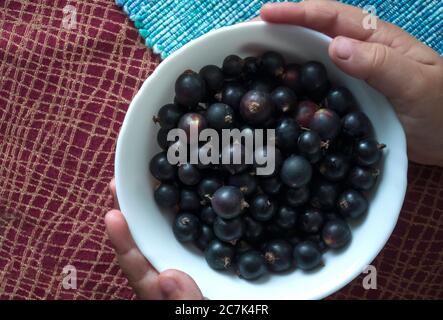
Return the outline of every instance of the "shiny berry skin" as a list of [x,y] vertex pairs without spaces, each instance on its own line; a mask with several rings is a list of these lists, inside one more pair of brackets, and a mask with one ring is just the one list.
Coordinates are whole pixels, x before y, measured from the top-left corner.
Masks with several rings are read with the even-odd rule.
[[337,153],[332,153],[326,155],[322,160],[319,165],[319,172],[328,180],[335,182],[342,180],[345,178],[349,170],[350,165],[348,160],[343,154]]
[[195,165],[187,163],[178,166],[177,174],[180,181],[184,184],[190,186],[198,184],[201,179],[201,175],[198,169]]
[[313,269],[321,264],[322,260],[322,254],[318,247],[314,242],[310,241],[302,241],[295,246],[293,251],[293,255],[295,262],[295,266],[303,270],[309,270]]
[[202,224],[201,229],[197,238],[194,242],[194,243],[200,250],[205,251],[208,247],[209,245],[215,238],[212,228],[208,225]]
[[289,113],[294,111],[297,105],[297,97],[295,93],[290,89],[286,87],[277,87],[276,89],[272,91],[271,96],[271,98],[273,102],[276,109],[277,110],[283,113]]
[[300,135],[297,142],[298,146],[298,149],[302,154],[307,155],[312,155],[317,153],[321,151],[322,142],[320,137],[317,132],[313,131],[305,131],[300,134]]
[[248,57],[244,59],[243,72],[243,77],[245,80],[249,80],[253,78],[258,74],[259,70],[258,59],[255,57]]
[[234,110],[228,105],[223,103],[215,103],[210,105],[206,113],[206,119],[209,127],[218,130],[231,128],[235,120]]
[[300,69],[300,82],[304,91],[313,101],[318,102],[324,99],[330,87],[326,69],[322,63],[314,61],[310,61],[302,65]]
[[367,168],[368,167],[354,166],[350,171],[348,177],[348,182],[351,187],[357,190],[364,191],[368,191],[373,188],[377,180],[377,178],[380,173],[379,169]]
[[161,183],[154,191],[154,199],[157,204],[158,205],[163,208],[171,208],[175,206],[179,203],[180,192],[179,190],[175,185],[166,183]]
[[214,65],[207,65],[202,68],[199,72],[200,76],[204,79],[206,84],[206,88],[211,92],[213,93],[218,92],[222,88],[224,81],[224,75],[221,69],[218,67]]
[[154,122],[159,123],[161,127],[162,128],[166,129],[170,129],[175,128],[179,120],[184,113],[184,111],[182,107],[176,104],[166,104],[159,109],[157,116],[154,117]]
[[291,118],[287,117],[283,117],[277,121],[275,129],[276,144],[281,150],[288,151],[294,151],[297,147],[297,140],[300,134],[300,130],[298,124]]
[[269,94],[255,90],[251,90],[246,93],[243,97],[241,101],[239,110],[242,117],[246,122],[255,125],[263,124],[272,114],[274,107],[271,99]]
[[296,226],[297,220],[297,216],[298,216],[297,212],[294,208],[287,206],[280,206],[278,210],[277,211],[275,218],[275,222],[280,228],[285,229],[292,229]]
[[314,243],[316,245],[320,252],[325,252],[328,248],[328,247],[323,240],[321,236],[321,233],[317,233],[315,234],[311,234],[304,238],[305,241],[310,241]]
[[298,207],[308,202],[310,195],[310,191],[309,189],[306,185],[299,188],[286,188],[284,195],[285,202],[290,206],[294,207]]
[[327,108],[334,110],[338,115],[342,116],[348,112],[356,106],[355,100],[351,92],[347,88],[343,87],[338,87],[330,90],[328,93],[326,98]]
[[271,78],[258,77],[253,81],[249,87],[249,90],[255,90],[261,92],[270,94],[278,85],[278,82]]
[[180,75],[176,81],[175,86],[175,93],[177,102],[182,105],[190,107],[196,105],[203,100],[206,94],[206,87],[204,79],[198,74],[192,71],[186,71]]
[[[185,132],[187,137],[188,143],[196,143],[199,141],[193,141],[194,137],[191,137],[190,134],[191,128],[196,131],[197,135],[203,130],[207,128],[207,122],[205,118],[201,114],[197,113],[185,113],[180,119],[177,127]],[[198,139],[198,135],[196,138]]]
[[293,249],[291,245],[288,241],[281,239],[277,239],[269,242],[265,244],[263,252],[264,252],[264,257],[267,263],[269,270],[273,272],[281,272],[289,270],[292,266],[293,263],[292,254]]
[[286,67],[282,77],[282,81],[283,85],[291,89],[297,94],[301,94],[302,92],[300,80],[300,66],[297,64],[288,64]]
[[167,136],[169,132],[169,129],[162,128],[158,131],[157,136],[157,142],[161,149],[166,150],[168,149],[170,143],[171,142],[167,141]]
[[206,177],[201,180],[199,184],[197,189],[198,193],[201,198],[201,199],[206,201],[210,199],[217,190],[223,186],[223,182],[219,179],[214,177]]
[[244,63],[243,59],[236,55],[230,55],[225,58],[223,62],[222,69],[224,73],[227,77],[236,77],[240,76],[241,73],[243,68]]
[[259,222],[248,216],[243,217],[244,229],[244,237],[248,242],[255,243],[259,241],[263,238],[265,230],[263,224]]
[[211,199],[211,203],[212,207],[217,214],[221,217],[225,219],[231,219],[236,217],[240,215],[242,211],[247,205],[244,200],[243,195],[239,188],[232,186],[223,186],[216,191],[213,195]]
[[300,156],[290,156],[283,162],[280,173],[281,180],[288,186],[293,188],[297,188],[305,185],[311,180],[312,174],[312,168],[310,163],[304,158]]
[[215,240],[211,241],[205,251],[205,258],[208,264],[212,269],[219,270],[224,270],[229,269],[233,261],[235,255],[235,251],[233,246],[215,239]]
[[246,92],[246,91],[243,86],[237,83],[230,83],[225,86],[221,92],[220,97],[221,102],[228,105],[235,110],[239,110],[240,103],[242,98]]
[[339,197],[337,201],[339,212],[343,217],[355,219],[365,214],[368,208],[368,201],[363,194],[356,190],[348,189],[343,192]]
[[167,158],[167,152],[160,152],[154,156],[151,160],[149,164],[149,169],[151,174],[157,179],[161,181],[168,181],[174,179],[176,175],[177,169],[175,165],[170,164]]
[[282,189],[282,183],[279,177],[277,176],[272,176],[270,177],[264,177],[260,179],[260,186],[261,188],[266,194],[271,195],[276,195],[280,193]]
[[249,213],[255,220],[264,222],[270,220],[275,215],[277,208],[275,204],[268,195],[262,194],[257,194],[250,202]]
[[340,248],[348,244],[351,239],[351,231],[347,223],[340,219],[334,219],[336,220],[331,220],[326,223],[323,228],[321,233],[323,241],[327,246],[331,248],[336,249]]
[[227,242],[234,242],[238,240],[243,236],[244,230],[244,226],[243,222],[241,218],[236,218],[227,220],[220,217],[217,217],[214,222],[213,226],[213,230],[215,235],[219,240]]
[[202,223],[209,225],[213,225],[214,222],[217,216],[217,215],[211,206],[205,206],[200,210],[199,217]]
[[[253,164],[255,168],[268,168],[263,171],[271,171],[269,172],[260,172],[262,173],[257,172],[261,177],[272,176],[278,173],[280,169],[282,162],[282,156],[281,151],[277,148],[273,148],[269,145],[267,146],[259,147],[255,149],[254,154],[254,164]],[[271,158],[272,152],[274,155],[274,166],[273,171],[269,163],[264,163],[265,159],[268,161],[272,161],[272,156]],[[267,156],[269,151],[269,157]]]
[[295,120],[301,127],[308,128],[313,117],[315,113],[319,108],[314,102],[308,100],[304,100],[299,103],[296,109],[294,119],[295,117]]
[[331,140],[335,139],[338,135],[340,131],[341,122],[339,117],[333,110],[323,108],[316,111],[309,125],[310,129],[317,132],[322,140]]
[[190,212],[197,212],[201,209],[200,199],[196,191],[187,189],[182,189],[181,192],[180,196],[179,207],[181,211]]
[[371,138],[367,138],[362,140],[358,141],[353,150],[355,159],[357,163],[363,166],[371,166],[377,164],[380,160],[382,156],[383,152],[383,148],[385,148],[385,144],[379,144],[375,139]]
[[181,242],[187,242],[191,241],[196,240],[199,235],[201,230],[201,226],[198,217],[193,214],[189,213],[179,213],[175,218],[173,224],[173,232],[177,240]]
[[369,118],[363,112],[359,111],[354,111],[345,115],[342,120],[342,130],[345,134],[350,136],[354,138],[366,137],[371,133],[372,127]]
[[222,167],[228,171],[232,175],[240,173],[246,170],[250,166],[246,162],[245,153],[246,151],[244,145],[237,141],[230,144],[225,146],[221,151]]
[[239,255],[237,262],[238,271],[240,276],[245,279],[249,280],[253,280],[259,278],[267,272],[266,263],[264,257],[258,251],[254,250],[249,250]]
[[317,181],[312,184],[310,203],[313,207],[320,209],[325,210],[333,209],[335,207],[336,203],[340,190],[340,186],[334,183],[326,181]]
[[307,208],[298,218],[299,228],[302,232],[307,233],[318,233],[321,229],[323,225],[324,221],[324,219],[323,215],[318,209],[312,208]]
[[228,180],[228,184],[232,186],[238,187],[242,193],[246,196],[249,196],[256,192],[257,188],[257,180],[255,176],[247,172],[245,172],[238,174],[229,176]]
[[282,55],[276,52],[272,51],[268,51],[263,54],[260,59],[261,67],[266,74],[273,77],[278,77],[282,76],[285,70],[284,68],[285,66],[285,61]]

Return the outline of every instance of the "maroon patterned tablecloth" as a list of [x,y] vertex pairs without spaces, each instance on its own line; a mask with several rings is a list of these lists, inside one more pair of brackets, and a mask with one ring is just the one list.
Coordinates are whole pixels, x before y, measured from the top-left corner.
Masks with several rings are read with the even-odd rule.
[[[143,82],[160,62],[145,46],[132,25],[112,0],[81,1],[47,0],[34,1],[2,0],[0,4],[0,281],[0,299],[110,299],[134,297],[116,262],[111,246],[104,232],[103,216],[112,204],[107,191],[107,184],[113,175],[114,150],[117,135],[129,103]],[[378,272],[378,290],[363,290],[361,276],[330,298],[443,298],[443,170],[411,164],[409,172],[409,188],[398,224],[387,246],[374,262]],[[62,287],[63,269],[67,264],[77,267],[78,284],[76,290],[67,290]],[[63,28],[63,7],[71,5],[77,10],[75,30]]]

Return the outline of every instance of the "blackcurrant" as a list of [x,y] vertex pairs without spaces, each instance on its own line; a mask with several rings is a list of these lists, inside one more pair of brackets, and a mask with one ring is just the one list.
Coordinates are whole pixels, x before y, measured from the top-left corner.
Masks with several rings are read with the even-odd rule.
[[175,206],[179,203],[180,192],[179,190],[175,185],[167,183],[161,183],[154,191],[154,199],[155,201],[160,207],[165,208],[171,208]]
[[368,191],[373,188],[377,180],[377,178],[380,173],[381,172],[377,169],[358,166],[354,166],[350,171],[348,177],[348,182],[351,187],[358,190],[363,191]]
[[309,189],[306,185],[298,188],[286,188],[284,193],[284,197],[285,201],[289,206],[296,207],[302,206],[308,202],[310,195],[310,191]]
[[181,242],[186,242],[196,240],[199,235],[201,230],[201,226],[198,217],[193,214],[189,213],[180,213],[176,215],[173,224],[173,232],[177,240]]
[[206,113],[206,119],[209,127],[218,130],[230,128],[233,126],[235,119],[234,111],[229,105],[222,103],[215,103],[211,104]]
[[281,150],[288,151],[294,151],[297,147],[297,140],[300,134],[300,130],[298,124],[292,118],[286,117],[282,117],[284,118],[279,119],[276,125],[275,130],[276,144]]
[[318,102],[324,99],[330,87],[326,69],[322,63],[314,61],[310,61],[302,65],[300,69],[300,82],[305,93],[314,101]]
[[237,260],[237,265],[240,276],[245,279],[249,280],[253,280],[259,278],[267,272],[266,263],[264,257],[258,251],[254,250],[249,250],[240,255]]
[[178,166],[178,177],[181,182],[186,185],[190,186],[198,184],[201,179],[201,175],[198,169],[195,165],[187,163]]
[[311,180],[312,174],[312,168],[310,163],[304,158],[300,156],[293,156],[295,155],[289,157],[283,162],[280,173],[281,180],[289,187],[297,188],[307,184]]
[[272,91],[271,96],[271,98],[274,104],[275,108],[279,111],[283,113],[290,113],[294,111],[297,105],[297,97],[295,93],[290,89],[286,87],[277,87],[276,89]]
[[211,201],[212,207],[217,214],[221,217],[227,219],[231,219],[236,217],[242,213],[243,209],[248,205],[245,201],[242,193],[239,188],[232,186],[223,186],[216,191],[213,195]]
[[264,249],[264,257],[266,261],[268,267],[270,271],[277,272],[281,272],[289,270],[292,266],[293,263],[292,254],[293,249],[291,245],[288,241],[281,239],[277,239],[269,242],[265,244]]
[[254,78],[259,72],[259,68],[258,59],[255,57],[248,57],[244,59],[243,72],[243,76],[244,80],[250,80]]
[[248,241],[252,243],[255,243],[259,241],[263,238],[265,230],[263,224],[259,222],[248,216],[243,217],[244,229],[244,238]]
[[322,230],[322,238],[326,245],[331,248],[335,249],[340,248],[346,245],[351,239],[351,231],[347,223],[340,219],[334,219],[336,220],[331,220],[327,222],[324,226]]
[[279,177],[277,176],[272,176],[270,177],[264,177],[260,179],[260,184],[261,188],[266,194],[271,195],[276,195],[280,193],[282,189],[282,183]]
[[261,66],[264,72],[270,76],[275,77],[281,77],[285,71],[284,66],[285,68],[285,61],[282,55],[276,52],[272,51],[268,51],[263,54],[260,59]]
[[365,166],[369,166],[377,164],[380,160],[382,156],[383,152],[383,148],[385,148],[385,144],[379,144],[375,139],[371,138],[367,138],[362,140],[358,141],[354,149],[354,157],[358,164]]
[[222,164],[223,168],[227,170],[232,175],[240,173],[248,169],[249,165],[246,162],[246,151],[244,145],[238,141],[234,141],[234,142],[223,147],[222,152],[221,150]]
[[303,270],[309,270],[313,269],[321,264],[322,260],[322,254],[318,247],[314,242],[310,241],[304,241],[299,243],[294,247],[293,254],[295,262],[295,265],[299,268]]
[[199,217],[202,223],[209,225],[213,225],[214,222],[217,215],[211,206],[206,206],[202,208],[199,214]]
[[307,208],[298,218],[299,228],[302,232],[307,233],[318,233],[321,229],[323,225],[324,221],[324,219],[323,215],[318,209],[312,208]]
[[233,261],[235,255],[235,251],[233,246],[227,243],[225,243],[215,239],[215,240],[211,241],[205,251],[205,258],[207,262],[210,267],[216,270],[224,270],[229,269]]
[[338,135],[340,131],[341,122],[339,117],[333,110],[323,108],[316,111],[311,120],[309,127],[312,130],[317,132],[322,140],[331,140],[335,139]]
[[223,89],[220,94],[221,95],[216,95],[216,98],[220,98],[218,99],[223,103],[228,105],[235,110],[239,110],[240,103],[242,98],[246,92],[246,91],[243,86],[237,83],[228,83]]
[[338,87],[330,90],[327,95],[326,99],[327,107],[333,110],[338,114],[342,116],[349,111],[355,107],[356,103],[354,98],[351,92],[347,88],[343,87]]
[[[198,136],[194,137],[190,135],[191,133],[191,127],[193,131],[194,129],[197,136],[203,130],[208,127],[207,126],[207,122],[205,118],[205,117],[198,113],[185,113],[180,119],[177,127],[185,132],[187,137],[188,143],[198,143],[198,137]],[[196,138],[197,139],[195,142],[194,138]]]
[[352,189],[348,189],[341,194],[338,199],[338,204],[339,212],[343,217],[348,218],[357,218],[365,214],[368,208],[368,201],[364,195],[358,191]]
[[161,149],[166,150],[167,150],[170,144],[168,140],[167,141],[167,136],[169,132],[169,129],[162,128],[158,131],[157,136],[157,142]]
[[324,210],[329,210],[334,208],[340,191],[340,187],[338,184],[322,180],[316,182],[312,184],[311,193],[310,203],[313,207]]
[[166,129],[170,129],[175,128],[180,118],[184,113],[184,111],[182,107],[176,104],[167,104],[163,106],[162,106],[158,112],[157,116],[154,116],[154,122],[159,123],[161,127],[162,128]]
[[283,229],[292,229],[296,226],[298,214],[294,208],[286,206],[281,206],[277,211],[275,218],[275,223],[280,227]]
[[320,137],[317,132],[313,131],[305,131],[300,134],[300,135],[297,142],[299,151],[304,155],[312,155],[317,153],[321,151],[322,142]]
[[337,153],[332,153],[325,156],[319,165],[319,172],[327,179],[331,181],[338,181],[343,180],[346,176],[348,172],[349,168],[349,162],[347,158],[343,154]]
[[208,247],[209,245],[215,238],[212,228],[208,225],[202,224],[201,229],[197,238],[194,243],[200,250],[205,251]]
[[342,120],[342,129],[344,133],[352,137],[357,138],[364,137],[368,136],[371,132],[372,128],[369,118],[363,112],[359,111],[354,111],[345,115]]
[[270,95],[266,93],[254,90],[250,90],[243,97],[241,101],[239,110],[242,117],[246,122],[254,125],[258,125],[263,123],[270,117],[272,113],[274,108]]
[[301,127],[308,128],[313,117],[316,112],[319,108],[314,102],[308,100],[304,100],[299,103],[294,116],[295,120]]
[[230,55],[225,58],[223,62],[222,69],[225,75],[229,77],[236,77],[240,76],[241,73],[243,68],[244,63],[243,59],[236,55]]
[[201,199],[206,201],[211,199],[213,195],[217,190],[223,186],[223,182],[219,179],[215,177],[206,177],[201,180],[199,184],[197,189],[198,193],[201,198]]
[[216,237],[221,241],[230,242],[234,243],[242,237],[244,233],[244,229],[243,220],[240,218],[236,218],[227,220],[220,217],[217,217],[214,222],[213,226],[213,230]]
[[249,87],[249,90],[255,90],[261,92],[270,94],[278,85],[278,84],[275,80],[275,79],[264,77],[259,77],[252,81]]
[[168,160],[166,152],[160,152],[154,156],[151,160],[149,165],[150,173],[157,179],[161,181],[166,181],[174,179],[177,171],[177,167],[171,164]]
[[197,212],[201,209],[200,198],[195,190],[183,189],[182,188],[180,196],[179,207],[181,211],[192,212]]
[[257,188],[257,181],[256,177],[248,172],[244,172],[239,174],[229,176],[228,180],[228,184],[232,186],[238,187],[242,193],[246,196],[249,196],[256,192]]
[[257,221],[269,221],[275,214],[277,210],[275,203],[271,200],[269,196],[264,194],[257,194],[250,202],[249,214]]
[[300,80],[300,66],[297,64],[288,64],[286,67],[282,77],[282,81],[283,85],[291,89],[297,94],[301,94],[302,92]]
[[221,69],[218,67],[214,65],[208,65],[204,67],[199,71],[200,76],[204,79],[206,83],[206,87],[210,92],[214,93],[220,91],[223,85],[224,81],[224,75]]
[[177,101],[182,105],[190,107],[196,105],[203,100],[206,95],[206,88],[204,79],[198,74],[192,71],[186,71],[180,75],[176,81],[175,86],[175,93]]

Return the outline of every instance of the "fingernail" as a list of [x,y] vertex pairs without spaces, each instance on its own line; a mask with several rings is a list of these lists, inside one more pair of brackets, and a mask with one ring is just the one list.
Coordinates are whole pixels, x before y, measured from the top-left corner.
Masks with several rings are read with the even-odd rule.
[[160,286],[162,291],[164,295],[169,296],[170,296],[178,290],[178,285],[175,279],[169,277],[165,277],[160,280]]
[[335,39],[333,48],[336,54],[336,55],[339,59],[346,60],[350,58],[353,52],[354,48],[355,41],[351,39],[342,37],[339,37]]

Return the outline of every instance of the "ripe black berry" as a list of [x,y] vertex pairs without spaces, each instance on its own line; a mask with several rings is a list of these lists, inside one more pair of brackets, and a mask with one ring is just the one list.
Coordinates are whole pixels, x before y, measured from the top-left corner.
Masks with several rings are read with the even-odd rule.
[[235,253],[233,246],[215,239],[215,240],[211,241],[205,251],[205,258],[207,262],[210,267],[216,270],[224,270],[229,269],[233,261]]
[[197,113],[185,113],[180,119],[178,124],[178,128],[184,131],[186,134],[188,141],[188,143],[198,143],[198,139],[197,141],[192,140],[191,137],[190,133],[192,127],[198,135],[203,129],[207,128],[207,122],[205,118],[201,114]]
[[285,206],[281,206],[277,211],[275,219],[275,222],[280,228],[290,230],[288,229],[293,229],[296,225],[297,221],[297,217],[298,215],[295,209],[291,207]]
[[308,100],[304,100],[299,103],[297,109],[296,109],[294,118],[295,120],[301,127],[308,128],[313,117],[315,113],[318,109],[319,107],[313,102]]
[[260,59],[261,66],[264,72],[270,76],[274,77],[278,77],[282,76],[285,70],[284,69],[285,65],[285,61],[282,55],[276,52],[272,51],[268,51],[263,54]]
[[354,149],[354,157],[358,164],[365,166],[369,166],[377,164],[381,158],[385,145],[378,143],[375,139],[371,138],[367,138],[362,140],[358,141]]
[[229,176],[228,180],[228,184],[232,186],[238,187],[242,193],[246,196],[249,196],[256,192],[257,188],[257,180],[255,176],[247,172],[245,172],[238,174]]
[[282,183],[279,177],[277,176],[272,176],[270,177],[264,177],[260,179],[260,184],[261,188],[266,194],[271,195],[276,195],[280,193],[282,189]]
[[244,227],[243,222],[241,218],[236,218],[227,220],[220,217],[217,217],[214,222],[213,227],[214,233],[217,238],[222,241],[229,242],[235,242],[240,239],[243,235],[244,231]]
[[323,225],[324,221],[324,219],[323,215],[318,209],[312,208],[308,208],[300,215],[298,219],[299,223],[299,227],[302,232],[309,233],[318,233],[321,229]]
[[325,156],[319,165],[319,172],[327,179],[331,181],[338,181],[343,180],[346,176],[348,172],[349,168],[349,164],[348,160],[344,155],[337,153],[332,153]]
[[202,223],[209,225],[213,225],[214,222],[217,215],[211,206],[206,206],[202,208],[199,214],[199,217]]
[[324,226],[322,230],[322,238],[326,245],[331,248],[335,249],[340,248],[346,245],[351,239],[351,231],[347,223],[340,219],[334,219],[336,220],[331,220],[327,222]]
[[173,232],[177,240],[181,242],[186,242],[196,240],[200,233],[201,229],[200,223],[198,219],[194,214],[188,213],[179,213],[175,218],[173,224]]
[[234,141],[234,142],[228,145],[224,146],[221,152],[222,162],[222,167],[228,171],[232,175],[240,173],[246,170],[250,166],[246,162],[246,151],[244,145],[238,141]]
[[206,177],[208,178],[203,178],[200,182],[197,189],[198,193],[202,200],[207,201],[211,199],[213,195],[218,189],[222,187],[223,183],[220,179],[213,177]]
[[237,262],[238,270],[241,277],[248,280],[253,280],[258,278],[265,274],[267,270],[266,265],[265,259],[258,251],[254,250],[250,250],[238,256]]
[[226,129],[232,127],[234,123],[235,119],[234,111],[229,105],[222,103],[215,103],[211,104],[206,113],[206,119],[209,127],[217,130]]
[[243,119],[248,123],[255,125],[261,124],[265,122],[271,115],[273,111],[274,107],[271,99],[269,94],[255,90],[251,90],[246,93],[243,97],[240,104],[240,113]]
[[255,243],[261,240],[262,240],[264,233],[265,230],[262,223],[259,222],[248,216],[245,216],[243,220],[244,226],[244,236],[246,240],[252,243]]
[[330,87],[326,69],[322,63],[314,61],[310,61],[302,65],[300,69],[300,82],[305,93],[314,101],[318,102],[324,99]]
[[181,182],[186,185],[190,186],[198,184],[201,179],[201,175],[198,169],[195,165],[187,163],[179,165],[178,170],[178,177]]
[[154,199],[155,201],[160,207],[165,208],[171,208],[175,206],[179,203],[180,192],[179,190],[175,185],[166,183],[162,183],[155,189],[154,194]]
[[339,196],[338,201],[338,205],[339,211],[342,216],[346,218],[357,218],[363,215],[367,210],[368,206],[368,202],[364,195],[359,192],[355,190],[350,189],[345,191]]
[[364,191],[369,191],[375,185],[377,178],[380,173],[379,169],[367,168],[368,167],[354,166],[350,171],[348,177],[348,182],[351,187],[357,190]]
[[218,92],[222,88],[224,81],[224,75],[221,69],[218,67],[214,65],[207,65],[201,69],[199,73],[201,77],[205,80],[206,84],[206,88],[211,92],[213,93]]
[[310,241],[304,241],[299,243],[294,247],[293,254],[296,266],[297,267],[304,270],[309,270],[313,269],[321,264],[322,260],[322,256],[321,252],[316,244]]
[[175,89],[176,99],[181,105],[188,106],[194,106],[203,100],[206,94],[206,88],[204,79],[198,74],[192,71],[186,71],[181,75],[179,76],[175,84]]
[[221,217],[227,219],[231,219],[237,217],[247,205],[239,188],[232,186],[223,186],[216,191],[212,196],[211,203],[212,207],[217,214]]
[[263,194],[257,194],[250,202],[249,214],[257,221],[269,221],[273,217],[276,212],[277,207],[271,199],[267,195]]
[[365,137],[369,135],[371,131],[371,124],[369,118],[363,112],[359,111],[354,111],[347,114],[343,117],[342,122],[342,129],[344,133],[354,138]]
[[297,105],[297,97],[294,92],[290,89],[286,87],[277,87],[271,94],[271,98],[274,104],[275,108],[279,111],[283,113],[289,113],[294,111]]
[[203,251],[207,249],[209,245],[215,238],[212,228],[208,225],[202,224],[201,227],[198,238],[194,242],[197,247],[198,248]]
[[301,94],[302,90],[300,80],[300,66],[297,64],[288,64],[285,69],[284,73],[282,77],[282,81],[283,85],[291,89],[297,94]]
[[161,149],[166,150],[168,149],[170,143],[167,140],[167,136],[169,132],[169,129],[162,128],[158,131],[157,138],[157,142]]
[[330,90],[327,95],[326,99],[327,107],[333,110],[338,114],[342,116],[349,111],[355,107],[356,103],[354,98],[351,92],[347,88],[343,87],[338,87]]
[[228,83],[223,89],[220,95],[216,95],[217,98],[223,103],[228,105],[235,110],[239,110],[240,103],[242,98],[246,92],[246,91],[243,86],[238,83]]
[[312,168],[310,163],[304,158],[300,156],[290,156],[283,162],[280,174],[281,179],[286,185],[290,187],[297,188],[307,184],[311,180],[312,172]]
[[293,263],[292,258],[292,252],[293,250],[291,244],[285,240],[280,239],[276,239],[269,242],[265,244],[264,249],[264,257],[268,266],[269,270],[275,272],[282,272],[290,269]]
[[286,117],[282,117],[284,118],[279,119],[276,125],[275,130],[276,144],[281,150],[290,151],[294,151],[297,147],[297,140],[300,134],[300,130],[298,124],[292,118]]
[[225,75],[229,77],[237,77],[241,74],[243,67],[244,63],[243,59],[236,55],[229,55],[224,59],[222,69]]
[[160,152],[154,156],[151,160],[149,165],[150,173],[157,179],[162,181],[166,181],[174,179],[177,171],[177,167],[173,165],[168,161],[166,152]]
[[154,117],[154,122],[159,123],[161,127],[162,128],[166,129],[170,129],[175,128],[180,118],[184,113],[184,111],[182,107],[176,104],[167,104],[163,106],[162,106],[158,112],[157,116]]
[[317,132],[313,131],[305,131],[300,134],[300,135],[298,139],[298,148],[300,152],[304,155],[312,155],[317,153],[320,152],[322,144],[320,137]]
[[329,210],[334,208],[340,191],[340,186],[334,183],[326,181],[317,181],[312,184],[311,196],[310,203],[313,207],[324,210]]
[[341,125],[339,116],[332,110],[323,108],[315,112],[310,123],[309,128],[312,130],[317,132],[322,140],[332,140],[337,137],[340,131],[340,125]]
[[201,209],[200,199],[196,191],[187,189],[182,189],[181,192],[180,196],[179,207],[181,211],[190,212],[197,212]]
[[286,203],[290,206],[294,207],[298,207],[303,205],[308,202],[310,194],[310,190],[309,189],[306,185],[298,188],[288,188],[285,190],[284,197]]

